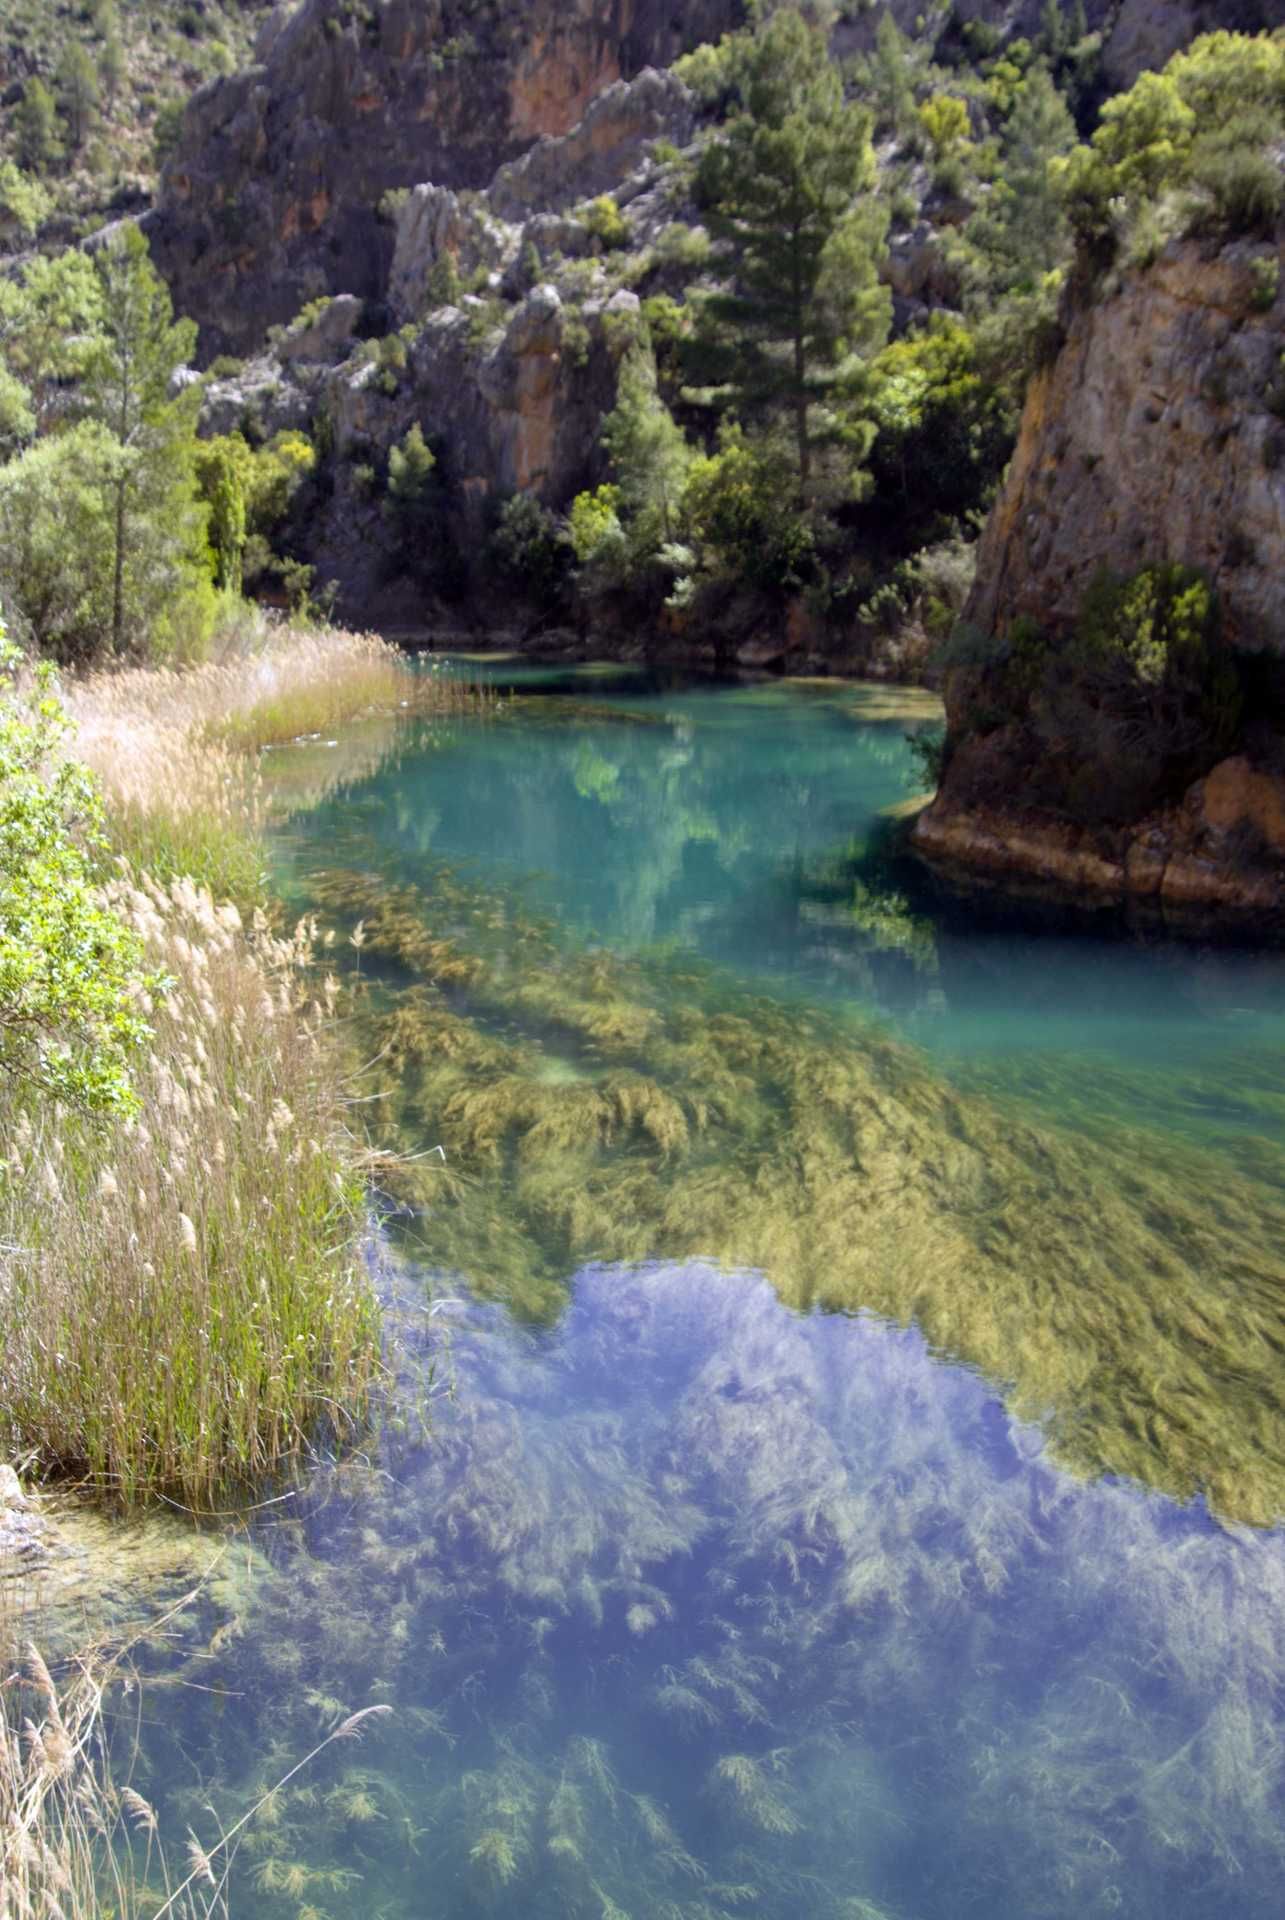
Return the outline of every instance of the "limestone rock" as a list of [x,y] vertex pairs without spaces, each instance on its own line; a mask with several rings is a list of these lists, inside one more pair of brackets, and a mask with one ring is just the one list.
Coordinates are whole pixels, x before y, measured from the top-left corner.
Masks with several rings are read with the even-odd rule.
[[[290,17],[269,20],[259,40],[257,65],[202,87],[189,103],[180,140],[164,171],[159,202],[146,224],[154,255],[181,309],[200,323],[202,357],[251,349],[270,324],[288,322],[310,300],[327,291],[383,299],[393,258],[394,228],[375,213],[385,191],[430,181],[447,188],[479,188],[538,141],[568,134],[603,90],[737,24],[740,0],[695,0],[678,11],[657,0],[506,0],[480,12],[452,0],[373,0],[359,9],[342,0],[305,0]],[[620,165],[620,153],[669,110],[676,84],[657,77],[619,124],[610,110],[581,149],[547,158],[553,172]]]
[[1220,250],[1185,241],[1170,246],[1152,268],[1127,273],[1119,289],[1073,315],[1062,353],[1031,385],[1008,478],[983,535],[968,619],[988,631],[1001,631],[1023,613],[1050,629],[1070,625],[1095,574],[1103,567],[1124,575],[1157,561],[1204,568],[1218,589],[1228,644],[1285,652],[1285,426],[1280,417],[1281,356],[1285,349],[1285,279],[1269,311],[1256,304],[1254,260],[1279,257],[1280,249],[1242,242]]
[[354,295],[346,294],[332,298],[320,314],[307,324],[291,328],[277,346],[278,357],[283,363],[304,362],[332,363],[352,339],[361,314],[362,304]]
[[1235,756],[1216,765],[1201,784],[1200,805],[1205,823],[1215,831],[1224,833],[1248,827],[1273,854],[1285,855],[1285,780],[1254,768],[1245,756]]
[[690,141],[695,126],[695,104],[686,87],[672,74],[648,69],[631,83],[617,82],[600,94],[577,125],[563,136],[543,138],[520,159],[500,168],[488,191],[488,203],[499,216],[518,221],[531,212],[557,212],[616,187],[641,163],[651,142],[664,137],[681,147]]

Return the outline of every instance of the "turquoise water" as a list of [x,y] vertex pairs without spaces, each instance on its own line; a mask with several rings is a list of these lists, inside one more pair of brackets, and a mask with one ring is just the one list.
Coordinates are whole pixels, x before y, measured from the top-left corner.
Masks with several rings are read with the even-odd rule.
[[[915,788],[907,732],[933,716],[914,696],[833,684],[723,687],[620,670],[502,666],[488,671],[517,694],[484,720],[407,726],[384,758],[280,827],[276,855],[287,895],[374,929],[358,956],[374,1022],[414,1005],[436,1022],[417,1097],[395,1106],[405,1148],[445,1147],[452,1181],[393,1207],[375,1255],[402,1345],[402,1393],[428,1395],[430,1436],[409,1418],[253,1526],[158,1669],[142,1763],[146,1788],[199,1831],[236,1815],[344,1712],[383,1701],[395,1709],[278,1794],[236,1857],[233,1910],[265,1915],[570,1916],[1049,1920],[1230,1920],[1278,1913],[1285,1838],[1285,1532],[1266,1525],[1285,1479],[1279,1397],[1285,1173],[1285,978],[1280,959],[999,921],[938,897],[888,857],[888,816]],[[572,1140],[579,1114],[627,1079],[685,1102],[683,1130]],[[825,1215],[852,1204],[831,1147],[838,1115],[872,1198],[853,1235]],[[458,1101],[485,1076],[509,1117],[486,1157]],[[450,948],[426,963],[379,921],[381,891]],[[687,1062],[706,1058],[729,1077],[701,1120]],[[1119,1406],[1077,1428],[1074,1419],[1142,1350]],[[539,1182],[563,1151],[579,1225]],[[628,1194],[639,1257],[616,1258],[613,1215]],[[796,1033],[803,1067],[787,1100],[784,1062]],[[684,1213],[664,1211],[698,1161]],[[455,1080],[439,1054],[472,1046]],[[539,1253],[537,1307],[522,1282]]]

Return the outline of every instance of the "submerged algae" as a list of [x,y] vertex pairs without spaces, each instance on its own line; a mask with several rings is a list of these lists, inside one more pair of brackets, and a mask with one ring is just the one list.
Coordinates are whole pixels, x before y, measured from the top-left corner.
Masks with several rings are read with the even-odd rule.
[[[1273,1913],[1285,1846],[1278,1810],[1285,1774],[1278,1682],[1284,1653],[1285,1537],[1227,1532],[1128,1486],[1069,1482],[973,1376],[934,1361],[921,1337],[863,1317],[790,1315],[756,1276],[695,1265],[583,1270],[556,1332],[517,1327],[498,1310],[462,1300],[453,1345],[458,1388],[428,1448],[323,1474],[304,1519],[274,1533],[254,1586],[227,1593],[243,1626],[234,1642],[204,1628],[189,1637],[190,1718],[145,1742],[141,1784],[201,1832],[212,1778],[225,1822],[278,1775],[288,1754],[370,1698],[397,1701],[359,1756],[334,1750],[251,1829],[249,1862],[265,1920],[295,1920],[302,1899],[325,1909],[359,1872],[364,1913],[457,1920],[478,1913],[595,1917],[607,1903],[639,1920],[819,1917],[936,1920],[971,1909],[1032,1920],[1123,1910],[1138,1920],[1244,1920]],[[641,1635],[629,1623],[639,1606],[654,1617]]]
[[[1121,1121],[1108,1141],[955,1083],[872,1021],[756,995],[686,957],[649,960],[560,947],[549,930],[446,871],[427,888],[387,890],[370,875],[331,873],[315,883],[322,910],[364,921],[366,950],[384,959],[409,992],[371,988],[361,1017],[386,1068],[381,1112],[403,1141],[442,1141],[449,1169],[425,1174],[415,1235],[426,1259],[535,1314],[553,1315],[566,1298],[565,1275],[583,1260],[700,1257],[764,1271],[789,1306],[873,1311],[921,1326],[934,1348],[1003,1384],[1018,1415],[1043,1421],[1059,1461],[1079,1473],[1123,1473],[1182,1499],[1201,1492],[1224,1519],[1266,1524],[1285,1514],[1285,1397],[1281,1330],[1285,1291],[1285,1147],[1256,1141],[1257,1179],[1198,1141]],[[439,914],[455,931],[449,940],[428,933]]]

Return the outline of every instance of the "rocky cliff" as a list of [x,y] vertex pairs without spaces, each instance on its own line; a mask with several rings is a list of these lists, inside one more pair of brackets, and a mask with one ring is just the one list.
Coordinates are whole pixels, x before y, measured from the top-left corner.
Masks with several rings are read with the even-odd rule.
[[919,852],[948,869],[1085,896],[1149,902],[1169,911],[1200,907],[1279,915],[1285,911],[1285,760],[1279,723],[1285,692],[1285,288],[1278,243],[1176,244],[1074,314],[1057,361],[1032,382],[1008,478],[984,533],[967,620],[1003,655],[1006,637],[1023,618],[1054,640],[1070,631],[1096,576],[1175,564],[1200,570],[1217,590],[1223,646],[1247,689],[1239,745],[1173,804],[1138,819],[1078,823],[1004,797],[1019,786],[1024,734],[988,716],[987,676],[959,668],[946,685],[951,753],[939,796],[915,826]]
[[305,0],[295,12],[279,7],[260,32],[253,65],[194,94],[148,230],[154,256],[172,287],[177,307],[200,322],[202,356],[245,351],[319,295],[344,292],[379,300],[385,291],[394,235],[375,210],[386,191],[428,181],[450,188],[479,188],[542,137],[566,134],[602,90],[727,29],[741,17],[740,0],[690,0],[680,9],[652,0]]
[[1161,560],[1202,568],[1219,589],[1226,639],[1236,647],[1285,649],[1285,399],[1285,275],[1280,275],[1281,246],[1246,243],[1220,250],[1187,242],[1171,246],[1151,268],[1129,273],[1116,291],[1075,313],[1056,363],[1032,381],[1008,478],[981,542],[976,589],[966,617],[987,632],[1002,632],[1021,614],[1053,628],[1071,624],[1093,576],[1104,568],[1124,575]]

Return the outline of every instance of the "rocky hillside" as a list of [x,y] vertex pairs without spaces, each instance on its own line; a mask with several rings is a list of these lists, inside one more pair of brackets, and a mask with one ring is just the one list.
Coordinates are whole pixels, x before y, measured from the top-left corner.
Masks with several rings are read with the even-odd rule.
[[[270,324],[287,322],[309,301],[329,292],[381,298],[391,259],[391,235],[375,214],[385,192],[424,183],[477,190],[538,139],[568,133],[602,90],[741,24],[744,0],[692,0],[680,9],[650,0],[304,0],[294,9],[279,5],[259,32],[250,66],[204,85],[193,97],[148,233],[181,310],[199,320],[203,357],[253,348]],[[1272,0],[1084,0],[1089,52],[1104,91],[1124,86],[1208,25],[1265,25]],[[958,0],[954,6],[894,0],[888,5],[840,9],[832,39],[839,58],[870,48],[886,11],[930,53],[965,61],[1042,28],[1045,0]]]
[[203,88],[190,103],[180,144],[165,172],[159,207],[148,226],[152,248],[182,310],[200,321],[202,353],[246,352],[272,323],[289,322],[308,301],[330,292],[382,298],[392,255],[392,231],[376,214],[386,192],[423,183],[476,189],[542,137],[565,135],[604,89],[725,30],[740,16],[739,0],[697,0],[677,11],[657,0],[378,0],[307,0],[294,12],[279,7],[259,34],[252,66]]
[[[1173,242],[1151,266],[1127,273],[1113,291],[1076,311],[1057,361],[1033,380],[1006,484],[984,532],[968,614],[976,638],[947,677],[948,761],[938,796],[914,828],[917,850],[946,874],[1176,916],[1233,912],[1262,927],[1285,916],[1285,387],[1285,230],[1272,241]],[[1208,659],[1198,662],[1199,636],[1134,592],[1131,624],[1086,631],[1084,609],[1103,597],[1103,579],[1156,581],[1168,576],[1194,595],[1209,586],[1218,624],[1207,623]],[[1133,653],[1127,678],[1107,649],[1122,639]],[[1191,722],[1222,706],[1226,718],[1194,737]],[[1132,805],[1126,756],[1156,777],[1141,776]],[[1096,762],[1084,743],[1100,731]]]
[[[159,151],[173,134],[182,105],[195,89],[246,64],[255,35],[273,0],[0,0],[0,156],[19,162],[39,181],[46,196],[50,240],[91,227],[113,212],[136,210],[151,198],[159,171]],[[24,125],[23,100],[34,86],[50,103],[46,137]]]

